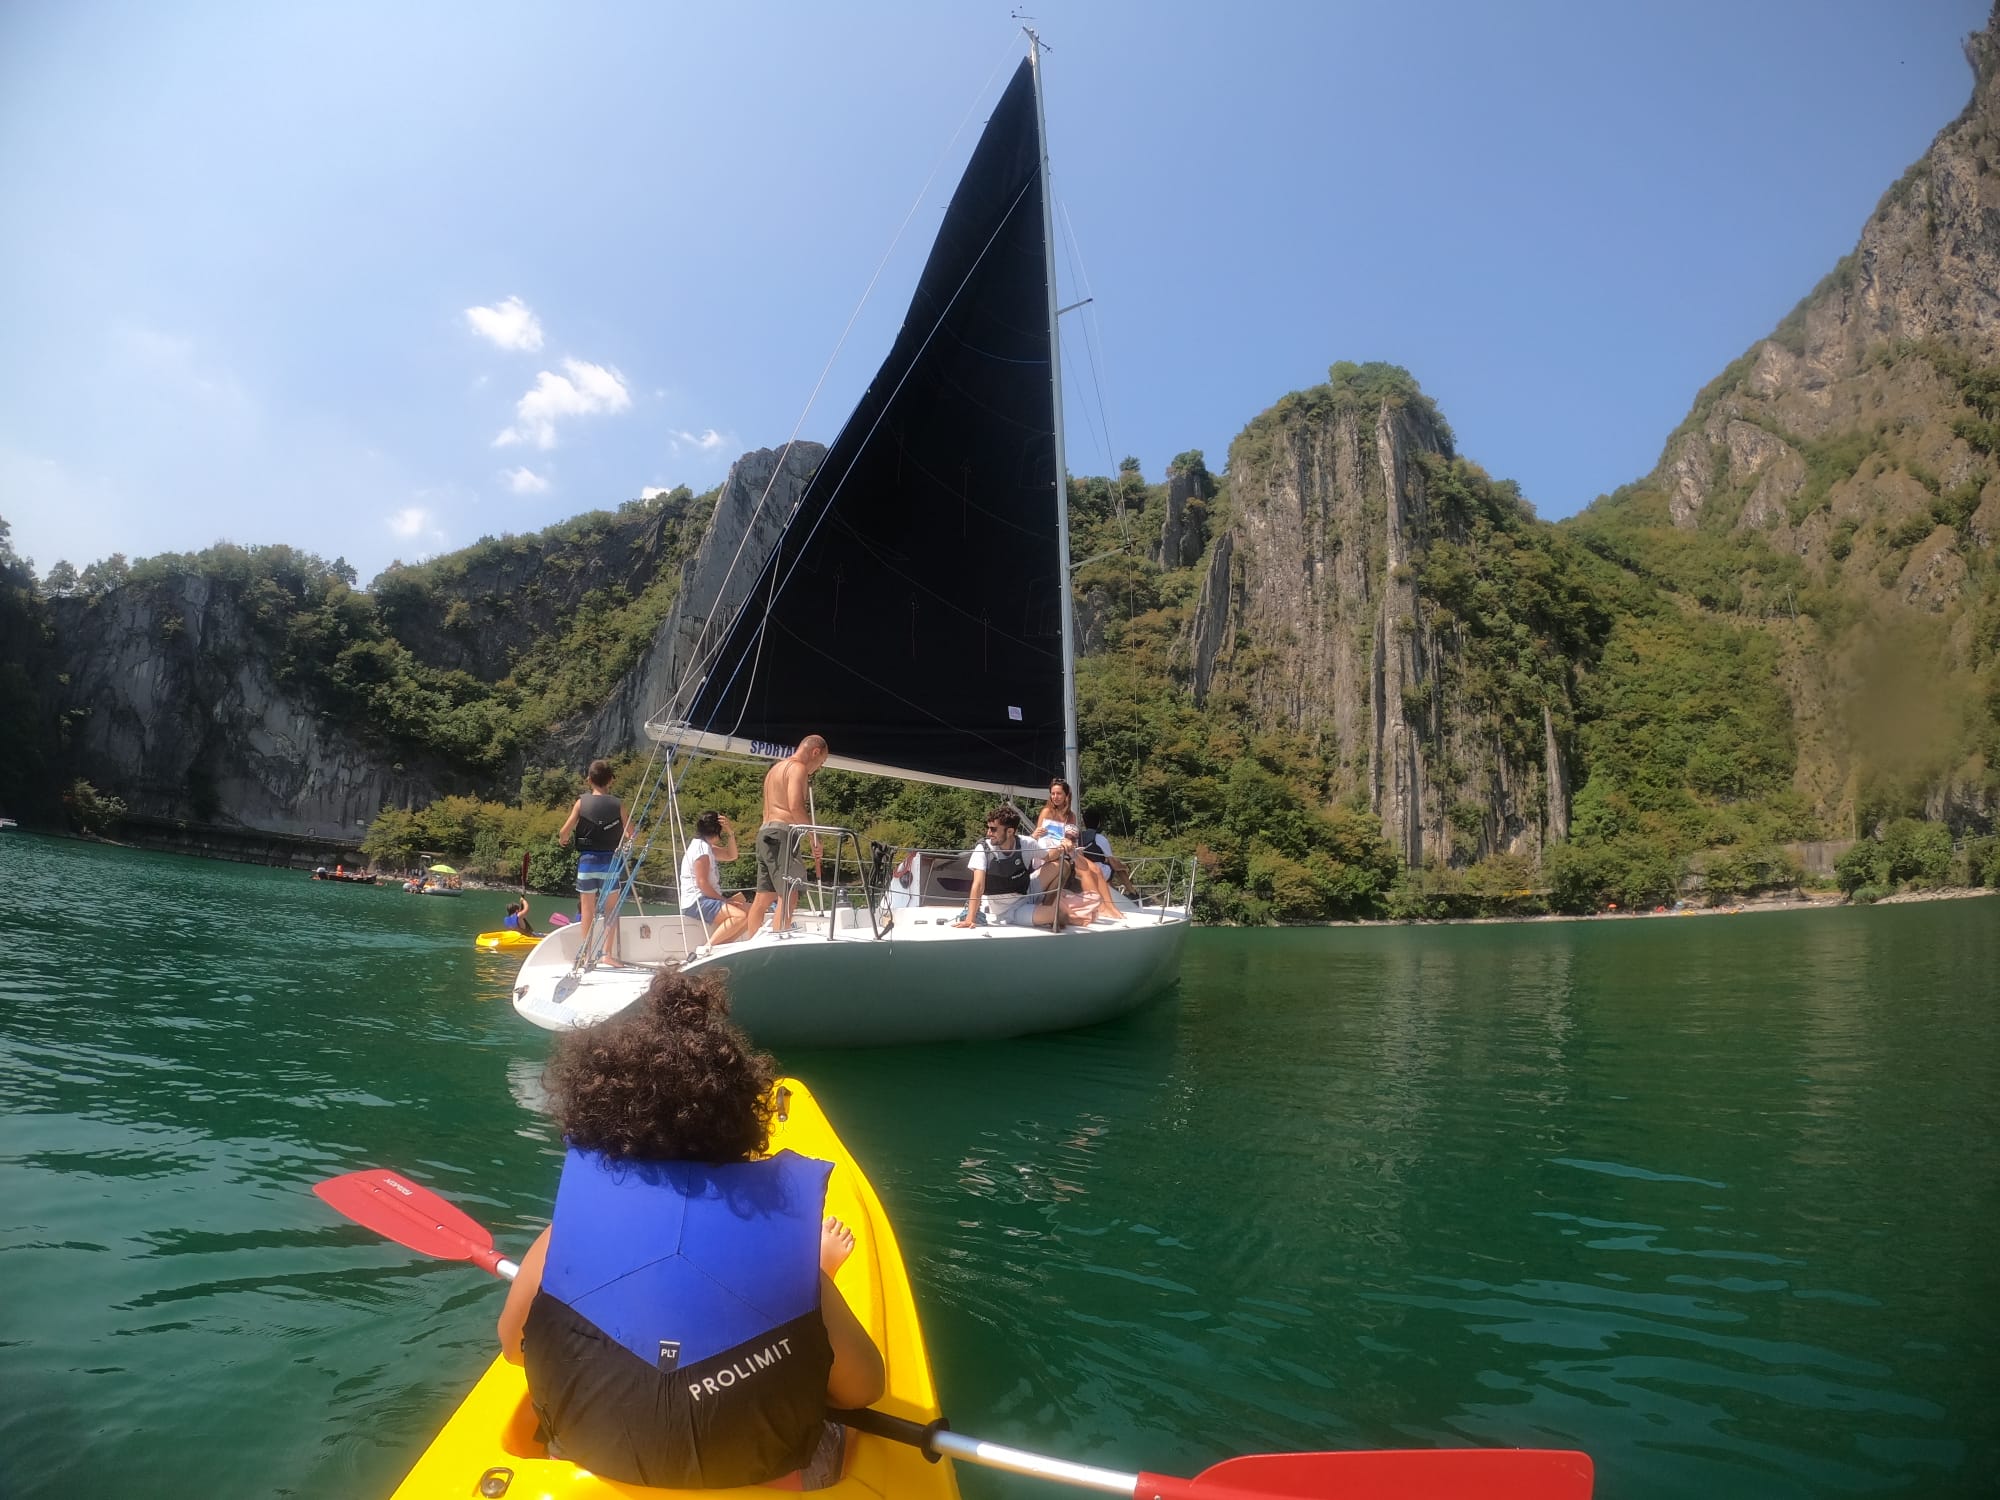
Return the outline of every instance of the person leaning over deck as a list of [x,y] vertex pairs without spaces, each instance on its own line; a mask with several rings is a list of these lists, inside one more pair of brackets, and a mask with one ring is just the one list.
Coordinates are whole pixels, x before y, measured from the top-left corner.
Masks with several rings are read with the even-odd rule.
[[[586,773],[587,790],[576,802],[558,834],[558,843],[568,845],[574,832],[578,853],[577,885],[582,915],[581,951],[588,951],[600,898],[615,894],[615,865],[617,850],[632,836],[632,823],[620,800],[607,792],[614,773],[609,761],[600,759],[592,761]],[[618,959],[618,927],[614,911],[608,923],[601,962],[607,967],[625,967]]]
[[827,1421],[828,1408],[863,1408],[881,1397],[886,1382],[883,1357],[831,1278],[854,1248],[854,1233],[824,1210],[830,1165],[787,1150],[768,1153],[775,1067],[727,1019],[727,997],[717,983],[670,970],[659,973],[641,1000],[614,1019],[560,1036],[545,1076],[550,1108],[567,1146],[550,1225],[524,1254],[497,1327],[502,1357],[519,1365],[550,1451],[622,1487],[721,1488],[762,1484],[796,1471],[791,1489],[826,1489],[840,1478],[843,1429]]
[[[781,934],[789,930],[795,893],[792,882],[800,872],[792,848],[794,826],[809,823],[809,782],[828,758],[829,748],[823,736],[812,734],[805,737],[791,755],[773,765],[763,780],[763,816],[756,840],[756,883],[745,936],[755,936],[774,901],[778,908],[772,919],[773,933]],[[823,850],[816,833],[811,840],[816,870]]]
[[1011,805],[995,808],[985,820],[986,837],[978,843],[966,861],[973,878],[966,909],[954,927],[969,928],[977,925],[983,897],[1009,895],[1016,898],[999,919],[1007,925],[1054,927],[1057,921],[1057,900],[1062,901],[1062,925],[1070,927],[1086,926],[1097,915],[1101,903],[1093,896],[1078,896],[1062,892],[1040,892],[1037,872],[1059,868],[1053,860],[1059,849],[1020,836],[1021,817]]
[[740,856],[733,822],[716,810],[700,812],[695,824],[695,838],[690,841],[681,862],[679,887],[682,913],[696,917],[707,927],[711,945],[721,945],[748,935],[748,905],[740,895],[723,896],[719,889],[718,862],[733,862]]

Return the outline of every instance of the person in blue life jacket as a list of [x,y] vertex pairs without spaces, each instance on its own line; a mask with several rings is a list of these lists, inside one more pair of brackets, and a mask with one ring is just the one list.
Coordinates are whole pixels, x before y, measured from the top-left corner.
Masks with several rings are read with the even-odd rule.
[[[577,888],[580,900],[583,951],[588,951],[600,897],[615,895],[617,883],[616,853],[632,835],[631,819],[619,799],[608,792],[614,773],[608,760],[593,760],[586,773],[586,792],[578,798],[557,836],[559,844],[568,845],[574,835],[578,852]],[[618,926],[614,907],[607,925],[601,963],[610,968],[624,967],[618,956]]]
[[538,936],[529,918],[529,904],[524,895],[511,901],[507,907],[502,923],[504,929],[517,931],[527,936]]
[[827,1420],[828,1408],[865,1408],[886,1388],[883,1358],[831,1279],[855,1245],[851,1230],[824,1213],[829,1164],[786,1150],[767,1156],[775,1065],[727,1020],[727,996],[715,979],[662,971],[639,1003],[608,1022],[562,1034],[545,1074],[550,1106],[568,1144],[551,1224],[524,1255],[497,1326],[503,1357],[520,1364],[550,1452],[618,1483],[714,1489],[758,1484],[797,1472],[801,1488],[825,1488],[840,1478],[845,1430]]

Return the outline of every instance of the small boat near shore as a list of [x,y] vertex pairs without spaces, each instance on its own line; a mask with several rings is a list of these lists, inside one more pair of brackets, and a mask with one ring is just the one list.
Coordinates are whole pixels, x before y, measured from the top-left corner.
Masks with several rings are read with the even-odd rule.
[[318,867],[310,874],[309,879],[333,883],[375,885],[379,883],[379,877],[374,873],[363,874],[348,872],[338,868],[329,870],[324,867]]

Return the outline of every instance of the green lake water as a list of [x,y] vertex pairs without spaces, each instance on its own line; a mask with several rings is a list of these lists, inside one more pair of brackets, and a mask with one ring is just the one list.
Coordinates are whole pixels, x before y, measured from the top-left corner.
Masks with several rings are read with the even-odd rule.
[[[1194,933],[1177,993],[1122,1024],[1005,1044],[783,1056],[816,1089],[888,1204],[909,1260],[946,1408],[960,1430],[1110,1466],[1188,1472],[1240,1451],[1486,1444],[1581,1446],[1595,1456],[1603,1497],[1977,1496],[2000,1486],[2000,898],[1862,910],[1552,925]],[[363,1165],[395,1165],[453,1196],[517,1252],[546,1218],[560,1151],[535,1101],[547,1041],[505,1003],[514,962],[471,948],[502,898],[424,899],[271,871],[0,833],[0,1495],[385,1496],[491,1355],[498,1284],[369,1238],[309,1195],[314,1180]],[[960,1469],[971,1497],[1074,1493]]]

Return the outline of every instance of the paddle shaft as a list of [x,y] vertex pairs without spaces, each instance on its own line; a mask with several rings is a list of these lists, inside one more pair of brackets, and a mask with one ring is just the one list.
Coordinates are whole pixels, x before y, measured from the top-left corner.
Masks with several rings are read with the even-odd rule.
[[830,1411],[829,1417],[862,1432],[915,1446],[931,1458],[948,1457],[982,1466],[1025,1475],[1102,1493],[1131,1497],[1135,1500],[1274,1500],[1296,1493],[1290,1490],[1244,1489],[1144,1473],[1129,1473],[1064,1460],[953,1432],[939,1423],[919,1424],[871,1409]]

